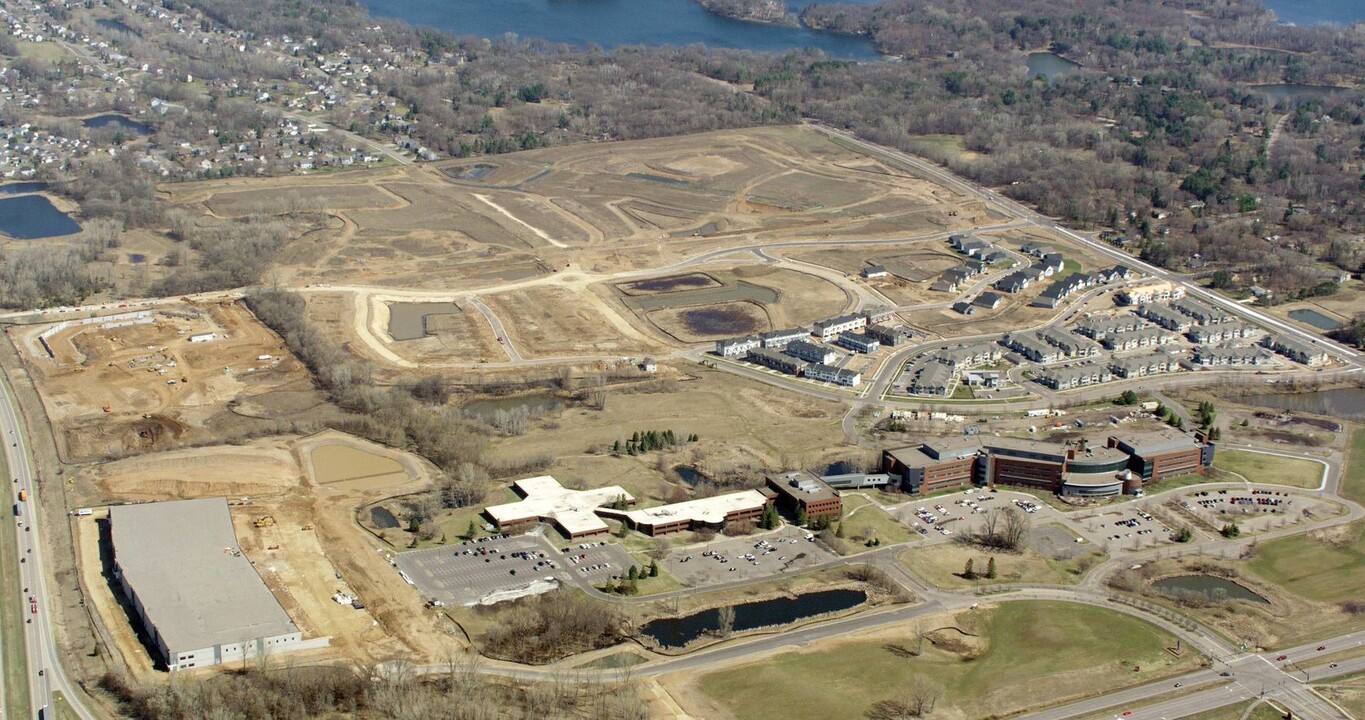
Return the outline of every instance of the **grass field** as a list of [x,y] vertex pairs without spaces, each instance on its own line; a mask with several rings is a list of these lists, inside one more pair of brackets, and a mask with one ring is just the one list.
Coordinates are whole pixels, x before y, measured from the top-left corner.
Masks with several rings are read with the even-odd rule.
[[1337,680],[1316,687],[1319,692],[1337,704],[1349,713],[1351,717],[1365,717],[1365,675],[1358,675]]
[[880,508],[872,505],[864,498],[850,496],[846,498],[844,519],[842,521],[845,539],[851,552],[860,552],[868,549],[864,543],[872,537],[877,538],[882,545],[898,544],[918,539],[918,535],[913,533],[901,523]]
[[1312,461],[1238,450],[1220,449],[1215,456],[1214,464],[1215,468],[1240,475],[1252,482],[1273,484],[1304,488],[1316,488],[1321,481],[1322,465]]
[[[29,717],[29,686],[27,680],[27,668],[23,632],[24,628],[22,598],[18,593],[11,592],[7,594],[11,599],[0,603],[0,653],[3,657],[5,692],[5,715],[12,718]],[[0,533],[0,574],[6,587],[15,588],[20,587],[17,557],[16,537],[12,532],[4,531]],[[0,477],[10,476],[4,457],[0,454]]]
[[915,675],[924,675],[947,689],[939,700],[935,716],[954,717],[1004,716],[1025,708],[1037,708],[1084,694],[1145,682],[1194,665],[1197,658],[1175,659],[1163,650],[1175,639],[1137,619],[1101,608],[1071,604],[1042,602],[1011,602],[992,609],[968,612],[925,629],[936,629],[950,625],[978,636],[955,644],[980,646],[971,658],[944,645],[928,645],[919,657],[909,657],[902,648],[914,645],[915,628],[902,626],[859,638],[821,643],[816,650],[787,652],[762,661],[704,675],[696,683],[700,692],[740,720],[782,717],[817,717],[826,720],[862,720],[873,703],[896,696],[896,686]]
[[61,692],[54,692],[52,702],[50,708],[52,712],[50,716],[57,720],[79,720],[80,716],[75,711],[69,704]]
[[1352,434],[1349,452],[1340,491],[1341,496],[1357,502],[1365,503],[1365,427],[1359,427]]
[[1317,532],[1280,539],[1259,545],[1250,566],[1251,571],[1263,579],[1301,597],[1320,602],[1341,602],[1360,599],[1360,588],[1365,587],[1365,523],[1355,523],[1342,527],[1328,530],[1329,536]]
[[[950,543],[928,549],[912,548],[901,553],[898,558],[902,564],[921,578],[935,586],[948,589],[957,589],[1009,583],[1075,584],[1085,575],[1083,571],[1093,565],[1099,557],[1093,554],[1069,561],[1051,560],[1030,549],[1017,553],[993,553],[982,548],[956,543]],[[993,580],[982,577],[970,581],[958,576],[964,571],[967,560],[972,560],[974,572],[984,575],[990,556],[996,557],[997,577]]]

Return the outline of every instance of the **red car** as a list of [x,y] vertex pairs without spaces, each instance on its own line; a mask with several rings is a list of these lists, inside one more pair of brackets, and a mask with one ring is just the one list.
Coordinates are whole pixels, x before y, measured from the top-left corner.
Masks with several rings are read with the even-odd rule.
[[1287,655],[1283,654],[1276,657],[1276,661],[1282,661],[1287,659]]

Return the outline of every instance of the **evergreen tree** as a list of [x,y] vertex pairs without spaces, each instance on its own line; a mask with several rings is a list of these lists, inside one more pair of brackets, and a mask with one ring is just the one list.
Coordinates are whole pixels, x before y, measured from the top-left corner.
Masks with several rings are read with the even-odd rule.
[[839,538],[845,538],[845,531],[844,526],[841,521],[836,527],[835,536]]
[[620,454],[622,445],[620,440],[618,439],[614,442],[612,450],[613,454]]
[[658,566],[656,561],[651,560],[648,573],[648,577],[658,577]]
[[628,579],[632,581],[636,580],[638,576],[638,571],[636,566],[632,565],[629,569],[628,574]]
[[997,575],[995,556],[989,556],[986,574],[987,579],[995,579]]
[[465,535],[465,539],[473,539],[477,533],[476,526],[472,518],[469,522]]
[[963,573],[962,575],[964,579],[973,580],[977,577],[974,571],[974,564],[973,559],[969,558],[966,561]]
[[798,526],[805,526],[807,522],[807,517],[804,508],[798,507],[795,514],[795,524]]

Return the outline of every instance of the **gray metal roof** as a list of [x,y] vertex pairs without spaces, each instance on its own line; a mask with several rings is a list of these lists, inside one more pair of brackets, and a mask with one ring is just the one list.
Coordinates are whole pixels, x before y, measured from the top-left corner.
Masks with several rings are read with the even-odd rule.
[[111,533],[116,563],[171,654],[299,631],[238,546],[225,498],[214,498],[118,506],[110,508]]

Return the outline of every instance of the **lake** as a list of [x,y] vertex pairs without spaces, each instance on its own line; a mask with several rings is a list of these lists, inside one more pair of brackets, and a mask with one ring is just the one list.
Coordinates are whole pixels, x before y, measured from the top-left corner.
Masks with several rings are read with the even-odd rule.
[[[735,606],[733,629],[736,633],[759,628],[784,625],[815,616],[854,608],[867,601],[866,593],[860,590],[830,590],[804,594],[793,598],[785,597]],[[719,609],[711,609],[680,618],[667,618],[654,620],[641,627],[641,632],[666,647],[682,647],[708,633],[719,629]]]
[[1238,402],[1251,405],[1258,405],[1283,410],[1306,412],[1359,421],[1365,421],[1365,388],[1353,387],[1302,393],[1281,393],[1248,395],[1235,398]]
[[85,119],[82,123],[84,127],[91,129],[100,129],[112,127],[139,135],[150,135],[153,131],[152,127],[118,114],[105,114]]
[[1276,13],[1281,22],[1305,25],[1324,23],[1333,23],[1348,25],[1357,22],[1365,22],[1365,4],[1357,0],[1266,0],[1265,6]]
[[[496,39],[509,32],[524,38],[539,38],[577,46],[596,45],[606,49],[632,45],[683,46],[700,43],[710,47],[776,52],[813,47],[834,58],[869,61],[881,58],[868,39],[798,28],[784,27],[729,19],[707,11],[694,0],[362,0],[374,16],[401,19],[413,24],[435,27],[456,34]],[[789,4],[795,12],[810,3]],[[846,0],[858,4],[870,4],[875,0]]]
[[17,197],[0,199],[0,231],[16,239],[38,239],[73,234],[81,231],[81,226],[69,216],[56,208],[46,197],[39,195],[21,195]]
[[1322,99],[1337,93],[1349,90],[1350,88],[1337,86],[1294,84],[1266,84],[1249,86],[1251,90],[1263,93],[1276,102],[1286,100],[1296,103],[1313,99]]
[[1065,77],[1080,68],[1079,64],[1051,52],[1035,52],[1029,54],[1027,58],[1027,78],[1032,79],[1041,75],[1047,78],[1049,82],[1057,78]]

